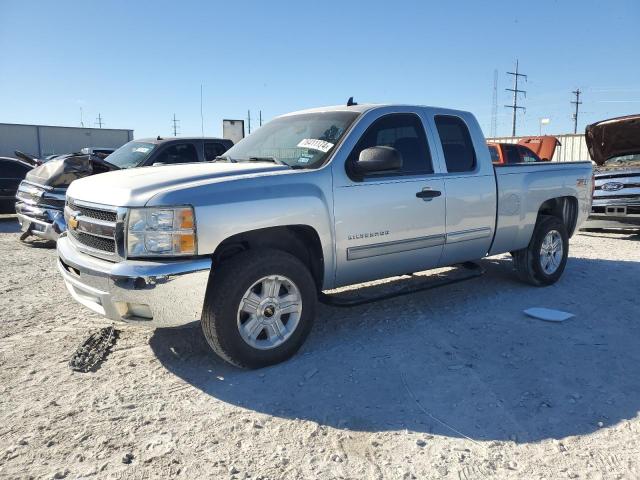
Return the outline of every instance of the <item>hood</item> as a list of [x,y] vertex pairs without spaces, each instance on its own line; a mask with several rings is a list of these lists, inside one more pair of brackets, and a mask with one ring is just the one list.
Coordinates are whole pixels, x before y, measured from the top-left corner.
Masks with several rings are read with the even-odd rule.
[[42,185],[58,188],[66,188],[75,180],[85,177],[113,170],[118,168],[92,155],[77,155],[72,154],[65,155],[49,161],[35,168],[27,173],[26,180]]
[[619,117],[598,122],[587,126],[585,132],[585,138],[588,150],[592,160],[598,165],[603,165],[606,160],[619,156],[640,154],[640,115],[630,115],[632,116]]
[[237,163],[216,163],[205,162],[197,163],[146,167],[127,169],[106,173],[102,175],[77,180],[68,188],[67,195],[72,198],[100,204],[118,206],[143,206],[157,194],[168,190],[216,182],[270,172],[283,171],[289,171],[290,167],[283,165],[277,165],[270,163],[251,163],[247,162]]

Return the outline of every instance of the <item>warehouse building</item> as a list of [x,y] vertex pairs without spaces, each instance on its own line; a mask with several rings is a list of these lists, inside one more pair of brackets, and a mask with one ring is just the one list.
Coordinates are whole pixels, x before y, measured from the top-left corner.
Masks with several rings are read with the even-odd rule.
[[14,157],[14,151],[18,150],[41,158],[50,155],[76,152],[85,147],[101,147],[116,148],[133,139],[133,130],[123,129],[69,127],[36,125],[0,123],[0,156]]

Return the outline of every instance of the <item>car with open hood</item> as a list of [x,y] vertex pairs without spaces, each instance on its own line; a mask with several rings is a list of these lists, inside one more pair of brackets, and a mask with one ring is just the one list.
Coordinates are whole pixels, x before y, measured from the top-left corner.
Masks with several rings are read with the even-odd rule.
[[631,115],[601,121],[587,126],[585,134],[586,142],[590,156],[597,166],[594,170],[595,184],[591,215],[584,228],[640,228],[640,115]]
[[210,161],[223,154],[234,143],[226,139],[197,137],[193,138],[179,137],[163,138],[159,136],[155,138],[133,140],[112,152],[105,148],[84,148],[79,152],[60,156],[40,164],[28,173],[20,185],[16,194],[15,210],[23,231],[22,240],[32,235],[45,240],[55,240],[67,229],[63,212],[67,189],[73,181],[86,177],[107,172],[138,167]]

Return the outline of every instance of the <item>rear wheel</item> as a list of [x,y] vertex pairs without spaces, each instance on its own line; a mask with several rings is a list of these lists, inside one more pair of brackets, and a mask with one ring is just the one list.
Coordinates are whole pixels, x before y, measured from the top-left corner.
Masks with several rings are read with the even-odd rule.
[[514,266],[518,275],[521,280],[536,286],[544,286],[553,284],[562,276],[567,260],[569,247],[566,227],[562,221],[555,216],[540,216],[537,222],[531,239],[527,248],[512,252]]
[[212,275],[206,296],[202,319],[202,326],[205,337],[212,348],[220,357],[232,364],[241,367],[258,368],[284,361],[297,352],[310,332],[314,319],[317,298],[315,284],[308,269],[297,257],[278,250],[262,249],[239,254],[221,265]]

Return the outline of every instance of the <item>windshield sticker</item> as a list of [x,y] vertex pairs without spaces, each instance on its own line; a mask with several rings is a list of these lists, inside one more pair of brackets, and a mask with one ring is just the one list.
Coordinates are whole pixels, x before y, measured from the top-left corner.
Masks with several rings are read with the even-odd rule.
[[297,147],[310,149],[320,151],[324,153],[328,152],[335,144],[322,140],[316,139],[302,139],[297,145]]
[[148,147],[137,147],[132,151],[134,152],[145,153],[149,152],[150,148]]
[[298,159],[298,163],[301,164],[305,164],[309,162],[313,157],[308,155],[303,155]]

